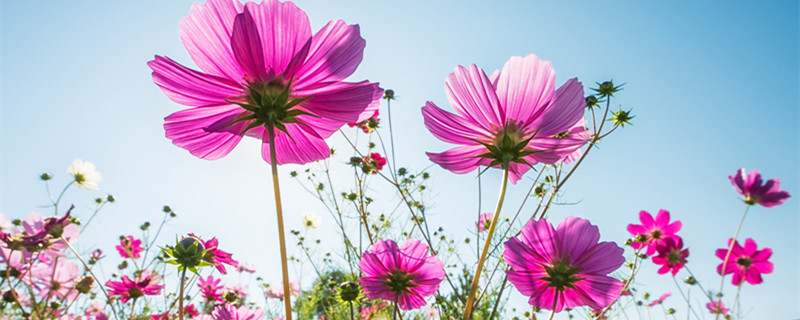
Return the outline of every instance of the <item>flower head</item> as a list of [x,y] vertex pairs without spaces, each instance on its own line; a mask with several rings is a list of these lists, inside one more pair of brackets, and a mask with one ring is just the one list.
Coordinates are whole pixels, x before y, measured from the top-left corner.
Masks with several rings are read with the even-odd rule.
[[408,310],[420,308],[426,304],[424,298],[435,293],[444,277],[444,266],[436,256],[428,256],[428,247],[418,240],[408,239],[400,248],[393,240],[379,240],[374,244],[363,254],[359,265],[364,276],[360,278],[360,283],[369,299],[382,299],[397,302],[399,307],[404,310]]
[[94,190],[99,189],[98,183],[102,180],[102,176],[96,169],[93,163],[76,158],[68,169],[68,173],[73,176],[73,184],[76,186],[86,190]]
[[296,163],[300,164],[326,158],[330,155],[330,147],[324,142],[344,124],[363,121],[370,117],[378,107],[383,91],[377,84],[366,81],[352,83],[342,81],[355,71],[362,59],[365,42],[357,25],[348,25],[343,20],[331,21],[312,35],[308,14],[289,1],[266,0],[260,3],[223,0],[209,0],[204,4],[193,6],[189,16],[180,23],[181,39],[193,61],[203,72],[189,69],[168,58],[160,56],[149,62],[153,80],[171,100],[192,108],[176,112],[165,118],[166,136],[176,145],[203,159],[218,159],[228,154],[245,135],[262,139],[262,159],[270,161],[268,132],[274,130],[277,164]]
[[493,213],[485,213],[481,215],[480,215],[479,219],[477,223],[478,232],[483,232],[489,229],[492,221]]
[[623,249],[612,242],[598,242],[600,238],[599,230],[587,220],[574,217],[568,217],[561,221],[556,229],[545,219],[529,221],[523,228],[519,237],[514,237],[505,242],[505,251],[503,255],[511,268],[507,271],[508,279],[523,295],[530,297],[529,304],[540,308],[552,309],[555,302],[555,312],[584,305],[594,309],[598,309],[608,306],[619,297],[623,287],[622,282],[607,275],[624,264]]
[[[730,255],[724,268],[724,275],[723,272],[723,263],[717,267],[717,272],[722,276],[733,273],[732,284],[737,285],[742,284],[745,280],[749,283],[755,285],[763,282],[761,274],[767,274],[772,273],[774,266],[772,262],[768,261],[772,253],[771,248],[765,248],[758,250],[755,241],[751,238],[747,238],[743,248],[738,242],[734,242]],[[716,256],[724,261],[728,250],[725,248],[716,250]],[[729,246],[734,239],[729,239]]]
[[31,275],[34,279],[34,287],[39,288],[39,295],[42,297],[50,297],[74,301],[77,297],[79,293],[74,284],[80,279],[80,270],[78,266],[64,259],[58,260],[54,259],[51,264],[45,263],[38,263],[31,268]]
[[316,213],[311,211],[307,211],[303,213],[303,224],[305,228],[305,229],[314,228],[312,229],[317,229],[321,221],[321,217]]
[[348,127],[356,127],[360,128],[363,132],[368,134],[376,130],[378,127],[380,120],[378,117],[379,115],[379,111],[375,110],[371,117],[365,120],[361,121],[357,123],[348,123]]
[[574,79],[569,80],[556,91],[555,86],[555,74],[549,61],[542,61],[532,54],[525,57],[512,57],[507,61],[502,70],[489,76],[474,64],[466,68],[459,66],[446,79],[446,91],[450,103],[459,115],[444,111],[429,101],[422,109],[425,124],[434,136],[445,142],[462,145],[441,153],[427,153],[431,160],[446,169],[458,174],[470,172],[481,166],[508,168],[512,183],[516,182],[536,162],[551,164],[562,161],[579,150],[588,140],[588,134],[584,127],[584,108],[586,104],[581,83]]
[[671,271],[674,277],[687,262],[686,258],[689,256],[689,249],[683,249],[683,241],[679,236],[677,238],[668,238],[664,240],[663,244],[657,246],[656,250],[658,254],[652,258],[653,262],[662,266],[658,271],[659,274],[665,274]]
[[671,296],[671,291],[668,291],[662,295],[657,299],[651,302],[646,306],[651,307],[661,304],[667,297]]
[[200,294],[205,300],[209,302],[222,301],[222,295],[220,291],[223,287],[220,285],[221,279],[215,279],[211,274],[208,277],[204,279],[201,276],[198,281],[198,286],[200,289]]
[[227,270],[223,264],[227,264],[233,267],[238,267],[238,262],[232,258],[232,254],[229,253],[220,249],[219,248],[219,240],[215,237],[207,241],[205,241],[195,235],[190,233],[189,235],[199,240],[207,251],[203,259],[207,262],[214,265],[219,272],[223,274],[227,274]]
[[725,306],[723,302],[719,301],[714,301],[707,303],[706,306],[712,314],[717,314],[728,315],[729,311]]
[[131,299],[135,299],[147,295],[157,295],[161,293],[161,289],[165,286],[158,284],[162,277],[154,274],[146,270],[143,270],[133,280],[128,277],[123,275],[120,279],[122,281],[107,281],[105,285],[109,288],[109,295],[116,296],[120,296],[120,302],[125,303]]
[[[283,299],[284,297],[284,293],[283,286],[278,287],[271,287],[266,290],[265,293],[266,298]],[[290,295],[296,298],[300,296],[302,292],[299,287],[299,282],[295,281],[290,281]]]
[[145,250],[141,245],[142,241],[139,239],[134,239],[132,235],[128,235],[128,236],[120,238],[120,244],[115,247],[119,253],[123,258],[129,258],[136,259],[140,258],[140,253]]
[[646,255],[650,256],[654,254],[658,245],[663,245],[666,238],[679,238],[676,234],[682,227],[682,223],[679,221],[670,222],[670,213],[666,210],[660,209],[655,219],[646,211],[643,210],[639,213],[641,225],[629,224],[626,229],[638,240],[631,243],[631,246],[635,249],[647,248]]
[[744,197],[744,202],[750,205],[759,204],[765,207],[773,207],[781,204],[790,197],[789,193],[780,189],[780,180],[776,178],[769,179],[766,183],[762,185],[762,178],[757,170],[752,170],[748,175],[744,168],[740,168],[733,176],[728,176],[734,188],[740,195]]
[[258,309],[252,310],[245,306],[238,307],[238,308],[234,305],[229,304],[225,304],[217,307],[212,313],[215,320],[260,320],[264,315],[264,311]]
[[382,169],[385,164],[387,163],[387,159],[379,154],[375,152],[368,155],[364,156],[361,160],[362,169],[364,173],[371,174],[375,174]]

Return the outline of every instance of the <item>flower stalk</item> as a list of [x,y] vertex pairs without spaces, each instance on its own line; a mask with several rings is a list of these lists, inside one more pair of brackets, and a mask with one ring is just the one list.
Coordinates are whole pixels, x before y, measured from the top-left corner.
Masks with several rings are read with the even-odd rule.
[[[729,259],[732,252],[733,247],[737,240],[738,235],[751,205],[749,203],[746,207],[735,232],[733,238],[729,245],[727,252],[723,261],[721,272],[721,277],[719,293],[718,303],[721,304],[722,302],[722,291],[724,286],[727,263]],[[716,313],[715,319],[719,319],[720,313]]]
[[268,133],[270,152],[270,160],[274,194],[276,209],[278,233],[279,237],[282,273],[283,288],[284,292],[285,318],[287,320],[292,320],[290,283],[289,283],[287,259],[285,240],[283,217],[277,166],[277,161],[275,143],[275,128],[272,126],[266,126]]

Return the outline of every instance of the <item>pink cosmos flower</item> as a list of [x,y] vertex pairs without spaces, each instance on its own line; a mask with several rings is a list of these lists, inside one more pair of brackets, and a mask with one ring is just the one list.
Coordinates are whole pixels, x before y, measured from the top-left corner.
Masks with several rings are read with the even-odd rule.
[[370,174],[375,174],[382,169],[387,162],[386,158],[381,156],[380,153],[370,153],[370,154],[362,158],[362,164],[366,172]]
[[226,292],[227,293],[233,293],[238,299],[242,299],[248,296],[247,288],[241,284],[237,283],[231,283],[224,285],[223,288]]
[[686,258],[689,256],[689,249],[683,249],[683,243],[681,237],[676,238],[669,238],[665,239],[663,245],[656,246],[658,254],[652,258],[653,263],[663,265],[658,271],[659,274],[665,274],[671,270],[674,277],[677,273],[687,262]]
[[200,293],[206,301],[211,302],[218,301],[222,301],[222,295],[220,291],[222,288],[222,286],[218,284],[221,282],[221,279],[215,279],[211,274],[208,277],[204,279],[201,276],[198,280],[198,286],[200,289]]
[[135,299],[147,295],[157,295],[161,293],[161,289],[165,286],[158,284],[162,277],[154,274],[149,271],[144,270],[132,280],[126,276],[122,276],[119,281],[107,281],[105,285],[109,288],[109,295],[116,296],[120,296],[120,302],[125,303],[131,299]]
[[584,127],[585,100],[581,83],[572,78],[555,91],[555,74],[549,61],[542,61],[532,54],[525,57],[511,57],[501,70],[487,76],[483,70],[474,65],[467,67],[458,66],[446,79],[446,91],[449,101],[459,115],[444,111],[429,101],[422,109],[425,124],[434,136],[445,142],[462,145],[441,153],[427,153],[430,159],[444,168],[458,174],[468,173],[482,166],[501,166],[504,159],[510,162],[510,178],[513,184],[536,162],[551,164],[565,160],[587,142],[589,137]]
[[212,314],[215,320],[260,320],[264,315],[264,311],[258,309],[252,310],[244,306],[238,307],[238,308],[234,305],[228,304],[216,307]]
[[607,275],[618,268],[625,262],[622,248],[611,242],[598,242],[600,238],[599,229],[587,220],[574,217],[568,217],[561,221],[556,230],[547,219],[532,220],[523,227],[519,238],[514,237],[504,243],[505,249],[503,256],[512,269],[507,271],[508,279],[523,295],[530,297],[529,301],[531,305],[550,310],[555,305],[555,312],[584,305],[594,309],[604,308],[612,303],[619,297],[623,287],[622,282]]
[[789,193],[780,189],[780,180],[776,178],[770,179],[762,186],[762,178],[757,170],[753,170],[747,175],[744,168],[740,168],[733,176],[728,176],[734,188],[739,194],[745,198],[744,200],[748,205],[759,204],[765,207],[773,207],[781,204],[790,197]]
[[89,319],[99,319],[101,314],[105,317],[104,310],[106,306],[105,302],[98,300],[93,300],[89,305],[84,311],[84,315]]
[[650,256],[654,254],[658,245],[663,245],[665,239],[670,238],[674,239],[678,237],[676,234],[682,227],[682,223],[679,221],[670,222],[670,213],[666,210],[660,209],[655,219],[646,211],[643,210],[639,213],[641,225],[629,224],[626,229],[636,238],[643,235],[644,241],[635,241],[630,244],[635,249],[641,249],[647,246],[646,255]]
[[366,320],[370,320],[382,310],[387,308],[387,304],[385,302],[378,305],[373,305],[368,307],[361,310],[361,318],[359,319]]
[[136,259],[140,258],[140,253],[145,250],[141,245],[142,241],[139,239],[134,239],[132,235],[128,235],[127,237],[121,237],[119,245],[115,246],[119,253],[121,257],[125,258],[129,258]]
[[79,294],[78,290],[74,287],[75,282],[79,280],[80,270],[78,266],[65,259],[54,260],[52,264],[44,263],[38,263],[31,268],[31,275],[34,279],[34,287],[38,288],[40,296],[46,298],[54,298],[63,299],[69,301],[74,301]]
[[377,127],[380,121],[379,117],[379,110],[376,109],[368,119],[355,123],[348,123],[348,127],[357,127],[361,129],[364,133],[368,134],[374,131]]
[[170,320],[170,313],[168,312],[163,312],[165,313],[152,315],[150,317],[151,320]]
[[489,229],[492,221],[493,213],[485,213],[481,215],[480,215],[479,219],[477,223],[477,226],[479,233],[483,232]]
[[671,296],[671,291],[668,291],[662,295],[657,299],[653,301],[646,306],[651,307],[661,304],[667,297]]
[[203,72],[189,69],[161,55],[149,62],[153,80],[171,100],[193,108],[175,112],[165,118],[166,136],[176,145],[203,159],[218,159],[228,154],[245,135],[262,139],[262,158],[269,163],[270,158],[266,125],[273,123],[277,129],[275,133],[277,164],[296,163],[300,164],[326,158],[330,155],[330,149],[324,141],[346,123],[364,121],[377,109],[383,91],[377,84],[366,81],[355,83],[341,81],[353,73],[362,60],[365,41],[361,36],[358,25],[348,25],[343,20],[331,21],[313,35],[307,14],[290,1],[267,0],[260,3],[250,2],[244,5],[234,0],[210,0],[203,4],[194,5],[188,17],[180,23],[181,39],[193,61]]
[[209,263],[214,264],[216,269],[223,274],[227,274],[227,270],[223,264],[227,264],[234,267],[238,267],[238,262],[232,258],[232,254],[219,249],[219,240],[215,237],[207,241],[203,240],[199,237],[193,234],[189,235],[200,240],[208,252],[204,255],[204,260]]
[[369,299],[382,299],[396,302],[401,309],[408,310],[420,308],[426,304],[424,298],[435,293],[444,277],[444,266],[436,256],[428,256],[428,247],[418,240],[408,239],[400,248],[393,240],[379,240],[374,244],[363,254],[359,265],[364,276],[360,278],[360,283]]
[[712,314],[717,314],[728,315],[729,311],[725,306],[723,302],[719,301],[714,301],[707,303],[706,306]]
[[184,307],[184,313],[189,317],[196,317],[200,314],[199,313],[193,304],[190,304]]
[[241,261],[237,261],[237,266],[236,268],[237,272],[243,273],[245,272],[253,274],[256,270],[254,266],[249,264],[245,264],[245,263]]
[[[768,261],[772,253],[771,248],[764,248],[761,250],[757,250],[757,246],[755,242],[752,238],[747,238],[743,247],[739,245],[738,241],[734,242],[732,250],[723,273],[723,263],[717,267],[717,272],[721,275],[725,275],[733,273],[732,284],[737,285],[742,284],[745,280],[749,283],[755,285],[763,282],[761,274],[767,274],[772,273],[774,266],[772,262]],[[728,249],[726,248],[716,250],[716,256],[724,261]],[[728,246],[734,239],[729,239]]]
[[[284,293],[283,286],[278,287],[271,287],[265,291],[265,295],[267,298],[282,299],[284,298]],[[296,298],[300,296],[302,292],[299,287],[299,282],[295,281],[290,281],[290,292],[291,296]]]

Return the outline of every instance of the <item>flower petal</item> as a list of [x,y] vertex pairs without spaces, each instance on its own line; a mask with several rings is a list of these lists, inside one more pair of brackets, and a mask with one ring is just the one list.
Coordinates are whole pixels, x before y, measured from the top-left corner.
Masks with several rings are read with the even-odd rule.
[[596,246],[600,237],[598,226],[593,225],[587,220],[574,217],[568,217],[560,222],[556,230],[561,244],[561,254],[567,255],[571,257],[572,261],[579,259],[584,253]]
[[244,6],[237,0],[210,0],[203,4],[194,4],[191,9],[190,14],[180,22],[180,37],[191,58],[200,69],[210,74],[226,78],[236,82],[241,82],[244,72],[235,59],[231,47],[230,41],[233,27],[234,19],[238,13],[242,12]]
[[240,85],[225,78],[220,77],[203,73],[189,69],[166,57],[159,56],[155,56],[154,60],[148,62],[148,66],[153,70],[152,75],[153,80],[172,101],[188,106],[197,107],[217,106],[230,104],[224,100],[229,98],[241,95],[242,89]]
[[477,146],[461,146],[453,148],[441,153],[436,153],[426,152],[426,153],[431,161],[438,164],[443,168],[451,171],[457,174],[463,174],[471,172],[480,166],[489,164],[489,160],[476,157],[486,151],[486,148],[479,145]]
[[[281,165],[290,163],[299,164],[303,164],[326,158],[330,156],[330,148],[320,136],[311,128],[305,125],[297,124],[285,124],[286,132],[275,130],[275,144],[277,165]],[[262,157],[266,162],[270,163],[270,150],[268,133],[265,131],[262,137]]]
[[329,23],[313,35],[307,57],[296,73],[295,76],[299,83],[303,85],[331,81],[341,81],[353,73],[362,60],[366,42],[360,35],[359,25],[348,25],[343,20],[329,21]]
[[442,141],[457,144],[462,144],[475,145],[477,141],[488,142],[487,139],[491,136],[490,132],[484,129],[477,124],[472,122],[465,118],[443,110],[428,100],[422,110],[425,125],[433,135]]
[[167,136],[175,145],[188,150],[191,154],[203,159],[214,160],[225,156],[238,144],[242,137],[241,132],[247,124],[243,122],[228,126],[232,122],[242,115],[243,108],[233,105],[223,105],[214,107],[194,108],[179,111],[171,114],[165,118],[164,126]]
[[505,111],[505,119],[528,123],[532,120],[542,116],[544,111],[550,106],[555,88],[555,73],[549,61],[540,60],[533,53],[525,57],[511,57],[505,64],[500,74],[496,85],[498,98]]
[[446,79],[446,92],[449,100],[454,109],[460,114],[472,122],[480,125],[484,130],[491,131],[496,128],[503,126],[505,117],[493,85],[487,77],[483,70],[474,65],[470,65],[467,69],[458,65],[454,70]]
[[299,8],[291,1],[281,2],[277,0],[265,0],[260,3],[248,2],[244,8],[249,11],[259,29],[260,34],[259,38],[262,44],[265,65],[273,70],[276,75],[285,73],[291,61],[296,58],[296,54],[301,52],[311,38],[311,30],[309,18],[305,12]]
[[378,83],[372,83],[368,81],[357,82],[359,83],[339,82],[328,82],[322,83],[312,86],[294,90],[293,94],[299,97],[307,97],[309,98],[298,106],[313,114],[321,117],[346,123],[353,123],[357,121],[362,113],[376,101],[379,101],[383,91],[378,85]]
[[245,72],[247,81],[259,80],[266,82],[272,77],[268,72],[265,62],[265,58],[262,44],[256,22],[251,14],[251,10],[244,10],[244,12],[237,15],[234,22],[231,40],[231,45],[235,59]]

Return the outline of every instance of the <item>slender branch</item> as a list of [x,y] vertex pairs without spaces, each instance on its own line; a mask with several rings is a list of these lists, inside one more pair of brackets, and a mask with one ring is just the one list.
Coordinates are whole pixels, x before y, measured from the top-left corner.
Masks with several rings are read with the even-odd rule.
[[292,320],[291,303],[291,289],[289,281],[284,229],[283,217],[277,166],[277,160],[275,144],[275,134],[274,127],[268,125],[267,127],[270,151],[270,158],[271,172],[273,180],[273,187],[276,209],[278,234],[279,236],[283,285],[285,300],[284,298],[285,314],[286,320]]
[[[111,301],[110,297],[105,289],[104,284],[101,283],[91,269],[74,248],[62,235],[60,238],[67,246],[81,263],[88,272],[93,279],[95,283],[97,283],[105,297],[107,301]],[[115,318],[119,320],[116,310],[114,309],[113,302],[109,304],[114,314]]]
[[[733,247],[737,240],[737,238],[750,207],[749,203],[746,207],[735,232],[733,238],[730,242],[725,258],[723,261],[721,272],[721,279],[720,284],[718,304],[721,305],[722,301],[722,291],[724,286],[726,271],[727,263],[729,259],[732,252]],[[715,319],[719,319],[720,313],[716,313]]]

